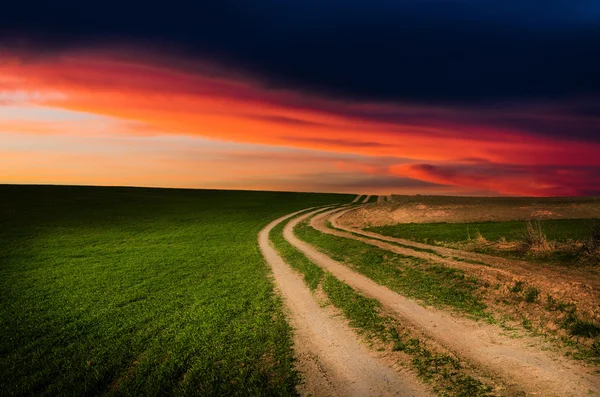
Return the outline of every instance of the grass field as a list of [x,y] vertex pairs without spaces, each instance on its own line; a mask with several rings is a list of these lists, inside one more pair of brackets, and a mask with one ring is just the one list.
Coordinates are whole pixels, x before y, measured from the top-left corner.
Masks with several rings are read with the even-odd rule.
[[[503,237],[510,241],[520,241],[526,231],[526,221],[508,221],[506,222],[484,222],[462,223],[420,223],[400,224],[369,228],[367,229],[381,234],[429,243],[440,242],[460,242],[472,239],[479,233],[486,239],[490,241],[497,241]],[[564,242],[571,240],[582,240],[588,237],[594,224],[600,223],[600,220],[592,219],[567,219],[563,220],[544,220],[538,221],[549,240]]]
[[[529,239],[528,222],[524,221],[455,223],[409,223],[367,228],[367,230],[389,236],[402,238],[437,245],[444,245],[458,243],[458,247],[470,249],[479,252],[511,257],[524,258],[531,260],[547,260],[566,265],[577,263],[581,257],[580,252],[584,243],[590,240],[600,227],[600,219],[551,219],[535,221],[529,223],[533,230],[539,230],[543,240],[548,242],[550,248],[542,251],[531,250],[526,244]],[[515,244],[502,246],[496,243],[506,242]]]
[[256,236],[260,229],[272,219],[295,210],[321,204],[350,201],[353,196],[284,193],[120,188],[30,186],[0,186],[0,389],[3,395],[274,395],[293,395],[298,378],[293,370],[290,330],[282,314],[279,300],[274,296],[268,270],[257,247]]

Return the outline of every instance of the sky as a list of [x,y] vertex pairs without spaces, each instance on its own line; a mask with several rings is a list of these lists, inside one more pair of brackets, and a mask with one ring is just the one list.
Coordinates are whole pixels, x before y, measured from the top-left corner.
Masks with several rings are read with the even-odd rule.
[[394,194],[504,195],[553,196],[600,195],[600,3],[596,0],[254,0],[229,0],[189,2],[95,1],[23,1],[6,4],[0,14],[0,183],[108,185]]

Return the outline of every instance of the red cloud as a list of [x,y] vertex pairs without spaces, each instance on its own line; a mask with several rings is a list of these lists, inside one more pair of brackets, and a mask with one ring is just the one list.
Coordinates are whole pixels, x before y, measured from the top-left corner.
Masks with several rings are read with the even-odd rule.
[[390,173],[397,176],[402,176],[433,183],[468,188],[477,188],[508,195],[547,196],[572,195],[596,195],[600,193],[600,177],[595,168],[577,167],[538,167],[510,166],[499,164],[469,162],[465,164],[448,164],[442,165],[420,164],[405,164],[390,166]]
[[[527,111],[480,109],[403,104],[342,102],[304,93],[269,89],[250,79],[232,75],[211,65],[168,66],[167,60],[159,63],[147,57],[127,61],[107,52],[92,54],[76,53],[24,62],[21,57],[0,56],[0,91],[7,97],[16,90],[27,93],[21,101],[114,117],[124,122],[120,133],[141,135],[180,134],[243,142],[307,148],[380,157],[401,158],[418,164],[393,166],[390,173],[439,184],[482,189],[509,194],[580,194],[585,190],[580,179],[585,176],[595,181],[600,165],[600,146],[598,142],[561,139],[554,135],[542,136],[523,127],[519,120],[527,117]],[[541,117],[539,107],[531,111],[530,119],[546,125],[560,119],[562,125],[568,121],[581,128],[596,122],[594,118],[557,115]],[[386,167],[343,162],[336,165],[340,169],[374,175],[388,173]],[[40,128],[24,122],[19,130],[34,133]],[[461,162],[463,158],[482,159],[470,167]],[[0,121],[0,131],[15,121]],[[568,177],[559,172],[560,167],[567,171]],[[484,161],[495,165],[483,167]]]

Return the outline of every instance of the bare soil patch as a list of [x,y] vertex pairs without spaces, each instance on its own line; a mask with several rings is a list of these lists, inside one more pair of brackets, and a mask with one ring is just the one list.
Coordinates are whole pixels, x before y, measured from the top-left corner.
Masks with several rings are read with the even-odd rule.
[[600,198],[493,198],[426,196],[399,196],[393,195],[390,200],[362,207],[351,213],[347,213],[341,221],[346,225],[358,228],[363,228],[371,226],[382,226],[400,223],[423,223],[442,222],[455,223],[493,221],[547,219],[575,219],[600,218]]

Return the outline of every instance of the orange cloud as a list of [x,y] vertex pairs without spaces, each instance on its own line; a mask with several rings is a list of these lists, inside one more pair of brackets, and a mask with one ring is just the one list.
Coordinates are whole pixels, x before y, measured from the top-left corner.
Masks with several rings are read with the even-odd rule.
[[[432,168],[426,164],[454,164],[473,157],[500,165],[529,167],[552,166],[577,167],[600,166],[600,145],[595,142],[572,141],[531,133],[517,126],[502,126],[492,123],[488,124],[476,112],[440,106],[343,102],[298,92],[269,89],[250,79],[229,74],[209,65],[196,65],[195,69],[170,67],[142,58],[138,61],[124,60],[110,53],[80,53],[30,60],[4,54],[0,59],[0,101],[24,106],[33,104],[108,117],[118,121],[103,129],[93,127],[94,121],[73,123],[7,119],[0,118],[0,132],[5,131],[34,134],[60,134],[60,131],[81,129],[98,135],[111,134],[126,136],[159,136],[163,135],[197,137],[244,143],[316,149],[379,158],[388,157],[425,165],[399,165],[388,170],[387,165],[344,161],[329,163],[339,171],[372,175],[396,175],[447,186],[474,187],[502,193],[523,194],[544,194],[550,190],[543,178],[536,174],[491,177],[485,173],[458,172],[451,168]],[[272,172],[249,165],[246,169],[260,176]]]

